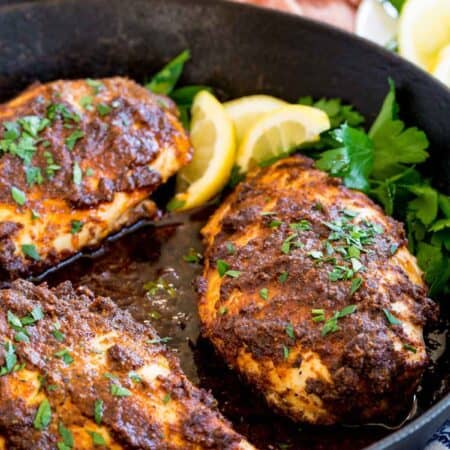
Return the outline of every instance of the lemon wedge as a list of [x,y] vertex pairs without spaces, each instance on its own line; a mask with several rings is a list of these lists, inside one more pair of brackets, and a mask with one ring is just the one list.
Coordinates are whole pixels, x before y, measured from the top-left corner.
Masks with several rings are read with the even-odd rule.
[[245,172],[259,164],[282,155],[304,143],[318,140],[320,133],[330,128],[330,123],[327,114],[316,108],[300,105],[288,105],[266,114],[260,119],[247,131],[237,152],[236,163],[241,171]]
[[239,145],[248,129],[252,127],[256,121],[266,114],[287,105],[287,103],[277,98],[265,95],[253,95],[240,98],[224,103],[225,110],[231,119],[235,127],[236,139],[237,144]]
[[202,205],[221,191],[228,181],[235,159],[235,136],[233,124],[221,103],[209,91],[201,91],[195,97],[192,105],[191,134],[191,141],[194,151],[192,161],[185,167],[178,172],[177,178],[176,195],[169,203],[168,208],[172,210],[186,210]]
[[434,75],[441,81],[449,87],[450,87],[450,45],[441,50],[437,63],[433,71],[433,75]]
[[402,9],[399,21],[399,30],[398,34],[399,42],[399,51],[401,55],[431,73],[438,71],[440,57],[443,49],[450,45],[450,0],[407,0]]

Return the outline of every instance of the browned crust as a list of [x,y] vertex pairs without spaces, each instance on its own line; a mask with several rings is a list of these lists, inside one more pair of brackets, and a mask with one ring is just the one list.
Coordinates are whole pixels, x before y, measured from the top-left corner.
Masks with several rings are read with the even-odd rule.
[[[93,423],[95,401],[101,399],[104,404],[102,425],[106,427],[119,448],[138,449],[237,449],[244,440],[230,428],[230,424],[217,412],[214,399],[206,392],[193,386],[182,373],[176,358],[163,345],[147,343],[159,338],[151,327],[135,322],[128,313],[121,310],[108,298],[96,297],[88,288],[79,288],[75,291],[68,281],[51,290],[45,285],[37,286],[25,281],[15,281],[10,289],[0,291],[0,367],[6,363],[3,343],[7,340],[14,341],[14,331],[7,322],[7,311],[11,312],[20,317],[26,316],[37,306],[41,307],[44,314],[43,318],[27,328],[30,335],[31,344],[15,342],[18,364],[24,364],[26,370],[36,371],[47,380],[42,388],[52,407],[52,420],[47,429],[40,431],[33,427],[37,406],[30,406],[11,392],[11,374],[0,377],[0,436],[4,438],[8,449],[54,449],[57,442],[62,440],[57,430],[58,421],[62,421],[66,427],[82,427],[85,422]],[[123,338],[107,350],[107,372],[113,375],[115,382],[132,391],[133,396],[120,398],[112,396],[110,392],[111,380],[105,377],[104,368],[88,367],[81,363],[93,338],[112,332],[118,333]],[[170,369],[170,376],[158,376],[159,387],[151,386],[144,381],[137,384],[130,381],[129,372],[138,370],[156,358],[163,358]],[[176,403],[177,422],[171,426],[173,434],[168,434],[164,423],[145,406],[145,399],[163,405],[162,399],[165,392],[170,392],[171,402]],[[65,365],[53,355],[62,348],[69,348],[74,361],[71,365]],[[51,334],[57,320],[66,339],[62,343],[57,341]],[[51,391],[47,386],[55,386]],[[248,443],[245,448],[252,448]]]
[[[412,300],[412,323],[421,327],[437,315],[437,307],[427,296],[426,286],[412,283],[407,273],[390,262],[391,245],[401,248],[407,244],[402,224],[384,215],[381,209],[363,194],[346,189],[339,180],[313,169],[313,160],[300,156],[283,160],[268,168],[255,171],[226,200],[204,229],[207,246],[204,276],[198,281],[200,314],[204,325],[204,334],[214,342],[227,362],[236,367],[240,352],[245,349],[255,361],[269,361],[284,367],[301,368],[301,359],[284,362],[282,346],[300,345],[304,352],[315,351],[331,373],[332,385],[313,379],[307,381],[306,391],[321,398],[329,414],[319,420],[323,423],[371,421],[381,417],[385,420],[395,416],[415,390],[427,362],[425,358],[413,364],[395,350],[390,337],[392,332],[408,344],[408,339],[399,327],[390,327],[382,310],[401,297]],[[360,261],[368,270],[360,274],[364,283],[354,295],[349,295],[351,281],[328,282],[328,274],[332,264],[319,264],[306,253],[313,249],[320,249],[331,231],[323,224],[336,219],[351,199],[355,206],[371,209],[384,220],[384,233],[376,235],[368,253],[362,253]],[[324,309],[328,315],[350,304],[356,304],[358,313],[339,320],[343,331],[321,336],[322,324],[311,321],[311,309]],[[210,316],[212,298],[208,298],[208,287],[218,259],[226,260],[231,269],[242,272],[238,278],[224,276],[220,282],[220,297],[214,305],[215,317]],[[307,219],[313,229],[301,233],[302,248],[283,255],[279,248],[290,233],[289,224]],[[243,373],[262,393],[270,389],[267,380]],[[289,187],[307,170],[310,174],[309,181],[298,190]],[[395,272],[400,281],[394,284],[382,279],[388,269]],[[258,231],[245,245],[239,244],[239,239],[256,226]],[[310,200],[318,194],[330,196],[326,205],[317,205]],[[258,293],[264,287],[273,293],[268,300],[262,301]],[[284,272],[290,273],[287,281],[281,285],[277,278]],[[293,324],[294,340],[286,334],[287,323]],[[283,222],[278,228],[270,228],[269,224],[275,218]],[[275,215],[261,216],[268,203]],[[302,420],[301,413],[284,411],[295,419]],[[388,291],[382,296],[377,288],[384,283]],[[232,255],[226,247],[233,242],[236,250]]]

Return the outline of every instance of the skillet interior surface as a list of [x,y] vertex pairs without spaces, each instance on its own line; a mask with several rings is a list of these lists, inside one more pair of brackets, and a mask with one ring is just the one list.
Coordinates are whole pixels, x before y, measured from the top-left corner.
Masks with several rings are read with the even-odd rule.
[[[58,0],[4,6],[0,8],[0,84],[2,100],[6,100],[32,82],[66,78],[126,75],[142,82],[182,49],[189,48],[192,53],[192,61],[185,72],[184,81],[211,85],[228,97],[264,92],[294,100],[303,95],[340,97],[352,103],[371,121],[374,117],[387,90],[387,77],[392,77],[398,86],[402,118],[426,131],[431,143],[432,158],[425,168],[441,189],[450,193],[450,128],[448,124],[450,97],[448,90],[414,67],[377,47],[334,29],[301,19],[244,6],[206,0]],[[382,426],[323,429],[295,425],[272,414],[258,398],[230,372],[216,356],[208,343],[200,339],[193,280],[201,271],[201,266],[188,264],[181,259],[190,249],[202,250],[198,232],[213,209],[213,205],[190,215],[169,216],[159,225],[144,224],[117,240],[108,242],[95,254],[86,256],[48,276],[50,284],[70,278],[75,284],[87,284],[101,294],[109,295],[138,319],[151,321],[161,336],[171,336],[170,346],[178,353],[187,374],[195,383],[212,390],[223,413],[234,422],[235,427],[261,448],[358,449],[377,442],[373,448],[420,449],[429,435],[450,413],[449,382],[449,354],[448,349],[426,374],[417,400],[418,416],[423,415],[397,433]],[[159,293],[149,297],[143,285],[161,276],[176,287],[176,295],[171,299]],[[447,327],[448,309],[442,300],[442,326],[430,336],[429,342],[436,354],[445,350],[434,341],[446,339],[443,332]],[[158,194],[163,202],[170,186]]]

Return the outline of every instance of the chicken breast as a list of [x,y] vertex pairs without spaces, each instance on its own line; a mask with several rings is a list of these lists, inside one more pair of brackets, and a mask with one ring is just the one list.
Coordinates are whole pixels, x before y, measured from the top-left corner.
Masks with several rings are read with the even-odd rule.
[[10,288],[0,292],[0,449],[91,449],[99,447],[113,449],[253,449],[251,445],[231,429],[230,424],[215,410],[215,403],[209,394],[193,386],[183,374],[176,359],[163,345],[152,328],[135,322],[128,313],[122,311],[108,298],[96,297],[86,288],[73,289],[69,281],[52,290],[43,285],[37,287],[27,281],[15,281]]
[[428,360],[421,331],[428,319],[436,316],[436,306],[426,295],[427,291],[415,259],[409,252],[402,225],[387,216],[364,194],[346,189],[339,180],[313,168],[313,161],[298,155],[252,173],[220,207],[202,231],[207,245],[203,278],[199,282],[200,299],[199,311],[205,334],[230,366],[237,370],[258,390],[263,393],[270,405],[295,420],[315,424],[356,423],[380,420],[385,422],[407,408]]
[[14,276],[39,272],[69,257],[87,246],[96,245],[108,235],[146,215],[154,215],[157,209],[146,199],[154,190],[190,160],[191,149],[187,135],[177,118],[176,109],[169,99],[157,96],[128,79],[117,77],[99,80],[60,81],[34,85],[13,100],[0,106],[1,133],[0,148],[0,269]]

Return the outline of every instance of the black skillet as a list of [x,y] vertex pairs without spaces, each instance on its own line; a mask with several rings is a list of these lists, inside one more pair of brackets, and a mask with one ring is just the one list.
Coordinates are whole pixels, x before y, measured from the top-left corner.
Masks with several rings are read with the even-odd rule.
[[[230,97],[254,93],[270,93],[292,101],[303,95],[341,97],[352,103],[371,121],[374,117],[386,92],[388,77],[392,77],[398,85],[402,116],[405,120],[425,130],[431,142],[431,160],[424,169],[441,189],[450,194],[450,91],[418,69],[390,53],[341,31],[303,19],[241,5],[209,0],[46,0],[37,2],[0,2],[0,99],[6,100],[32,82],[66,78],[125,75],[141,82],[182,49],[189,48],[193,56],[182,81],[212,85]],[[85,256],[46,278],[50,284],[66,279],[90,285],[100,293],[111,295],[117,302],[131,311],[138,320],[151,320],[161,335],[173,336],[172,347],[179,353],[184,369],[193,381],[213,391],[221,409],[233,422],[235,427],[261,448],[344,449],[422,449],[429,437],[450,415],[449,374],[449,353],[448,349],[426,374],[419,393],[415,418],[396,431],[380,426],[322,428],[300,427],[272,414],[260,399],[238,380],[214,354],[210,346],[199,338],[198,321],[195,311],[195,295],[190,282],[202,269],[198,266],[188,266],[180,257],[191,247],[201,250],[198,231],[212,207],[189,216],[168,217],[166,226],[144,225],[118,240],[108,242],[97,255]],[[174,283],[179,291],[175,299],[149,298],[142,285],[160,275]],[[448,325],[448,299],[442,299],[443,324],[429,340],[431,347],[437,347],[434,341]]]

